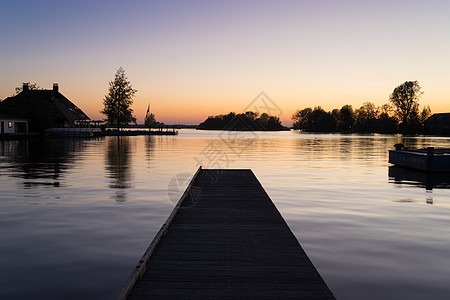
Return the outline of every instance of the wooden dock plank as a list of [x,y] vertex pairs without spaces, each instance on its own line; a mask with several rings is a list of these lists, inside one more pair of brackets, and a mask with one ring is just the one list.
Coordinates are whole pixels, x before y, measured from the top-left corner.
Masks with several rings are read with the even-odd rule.
[[333,295],[315,268],[269,197],[251,170],[210,170],[200,169],[177,205],[176,211],[164,229],[164,233],[152,247],[151,255],[142,260],[134,277],[138,279],[123,290],[119,298],[137,299],[200,298],[290,298],[313,299],[334,299]]

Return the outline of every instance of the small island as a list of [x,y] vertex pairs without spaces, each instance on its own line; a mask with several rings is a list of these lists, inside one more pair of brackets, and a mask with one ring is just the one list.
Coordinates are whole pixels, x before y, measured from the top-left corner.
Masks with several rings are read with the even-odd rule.
[[203,122],[197,127],[197,130],[218,130],[241,131],[280,131],[289,130],[289,128],[283,126],[278,116],[271,116],[266,113],[260,115],[257,113],[249,111],[244,113],[238,114],[231,112],[226,115],[210,116]]

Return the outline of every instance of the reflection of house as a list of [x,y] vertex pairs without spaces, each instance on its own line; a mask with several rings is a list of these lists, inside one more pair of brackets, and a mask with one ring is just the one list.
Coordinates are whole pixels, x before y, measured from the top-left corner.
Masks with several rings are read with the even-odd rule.
[[22,92],[14,96],[7,98],[0,103],[0,113],[19,116],[30,120],[30,131],[40,131],[46,128],[57,127],[73,127],[77,122],[89,120],[89,117],[79,108],[59,92],[58,84],[54,84],[52,90],[30,90],[28,84],[24,82]]
[[0,134],[6,134],[23,133],[27,133],[28,131],[28,120],[20,117],[7,115],[0,115]]
[[450,113],[435,113],[427,119],[424,123],[426,133],[432,134],[443,135],[450,135]]

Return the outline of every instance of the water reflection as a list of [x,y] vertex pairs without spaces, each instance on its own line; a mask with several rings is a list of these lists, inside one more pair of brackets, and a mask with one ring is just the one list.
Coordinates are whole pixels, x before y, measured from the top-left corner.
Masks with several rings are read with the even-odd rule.
[[145,136],[145,154],[147,163],[150,164],[151,159],[155,150],[155,143],[154,136]]
[[8,141],[0,141],[0,155],[2,163],[2,168],[6,169],[1,173],[7,172],[8,176],[26,179],[23,183],[26,188],[41,186],[59,186],[65,172],[73,167],[76,163],[77,159],[84,151],[84,144],[82,140],[72,139],[29,139],[31,140]]
[[[388,151],[397,142],[412,148],[447,147],[450,139],[441,138],[362,135],[271,133],[259,133],[256,141],[251,133],[240,133],[240,148],[230,149],[218,132],[182,130],[177,137],[116,137],[87,140],[65,140],[39,141],[35,144],[0,140],[0,280],[3,284],[0,290],[0,299],[23,299],[36,298],[57,299],[65,297],[81,299],[110,299],[115,297],[150,241],[172,210],[179,196],[170,199],[171,181],[175,174],[185,173],[191,176],[196,169],[195,160],[210,142],[221,145],[237,168],[251,168],[282,214],[321,274],[338,299],[446,299],[450,293],[448,282],[450,276],[448,248],[450,244],[449,206],[450,190],[433,185],[433,190],[425,190],[426,184],[405,183],[406,179],[388,180]],[[61,182],[61,187],[28,188],[24,182]],[[178,180],[173,190],[182,193],[185,189]],[[243,153],[239,152],[246,144],[245,137],[253,142]],[[394,203],[398,201],[420,203],[411,205]],[[36,203],[61,205],[27,205]],[[127,201],[118,205],[115,201]]]
[[306,157],[311,160],[324,159],[337,160],[341,162],[354,160],[363,161],[369,166],[373,161],[387,158],[388,153],[387,149],[393,149],[395,144],[400,143],[404,144],[408,148],[425,148],[430,146],[437,147],[446,147],[448,144],[448,139],[442,138],[410,137],[406,137],[393,135],[389,136],[370,134],[366,135],[354,134],[308,134],[295,132],[294,147],[298,150],[295,154],[302,157]]
[[111,179],[109,186],[111,188],[116,189],[113,199],[117,202],[125,202],[127,199],[127,195],[124,190],[132,187],[131,183],[132,177],[130,169],[131,163],[131,149],[129,137],[124,136],[110,137],[107,143],[107,151],[105,168],[107,172],[107,176]]
[[367,165],[370,165],[375,158],[378,159],[385,156],[387,152],[382,149],[386,149],[386,144],[393,144],[397,141],[394,139],[386,139],[386,137],[378,137],[370,135],[365,136],[348,134],[350,135],[333,134],[325,135],[313,135],[299,134],[297,139],[295,139],[295,147],[298,151],[296,154],[308,160],[321,160],[326,159],[343,163],[351,160],[365,161]]
[[394,166],[389,166],[388,171],[389,181],[397,185],[403,185],[416,186],[430,191],[435,188],[440,189],[446,189],[450,188],[450,173],[430,173],[418,171],[400,167]]

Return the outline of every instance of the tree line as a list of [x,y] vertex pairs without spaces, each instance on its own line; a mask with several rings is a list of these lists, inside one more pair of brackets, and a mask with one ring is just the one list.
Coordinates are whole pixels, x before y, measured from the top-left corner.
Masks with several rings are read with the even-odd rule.
[[[356,109],[347,104],[338,109],[327,112],[320,106],[304,108],[295,112],[292,116],[293,128],[308,132],[383,133],[407,133],[411,134],[424,132],[424,123],[431,114],[430,106],[426,106],[419,110],[419,99],[423,93],[418,81],[407,81],[395,88],[389,97],[389,102],[378,107],[373,102],[366,102],[360,107]],[[121,66],[117,71],[114,80],[109,82],[109,89],[103,100],[104,109],[100,112],[106,116],[106,120],[110,126],[115,126],[117,130],[137,121],[131,106],[137,90],[133,88],[126,76],[124,70]],[[233,130],[285,130],[277,116],[270,116],[266,113],[259,115],[253,111],[240,114],[232,112],[226,115],[210,116],[198,126],[198,129]],[[154,114],[147,109],[147,113],[145,117],[145,125],[150,128],[162,123],[157,122]],[[36,83],[28,85],[30,90],[41,89]],[[16,94],[21,93],[21,87],[16,87]]]
[[293,124],[293,128],[309,132],[379,133],[407,133],[411,134],[423,132],[425,120],[431,115],[431,109],[427,105],[420,111],[418,102],[423,93],[419,84],[417,81],[407,81],[395,88],[389,98],[389,102],[378,107],[373,102],[366,102],[359,108],[355,109],[350,105],[345,105],[340,108],[327,112],[320,106],[298,110],[292,115]]
[[262,113],[261,115],[255,112],[250,111],[238,114],[231,112],[225,115],[210,116],[196,128],[202,130],[224,130],[247,131],[274,131],[285,130],[278,116],[271,116],[266,113]]

